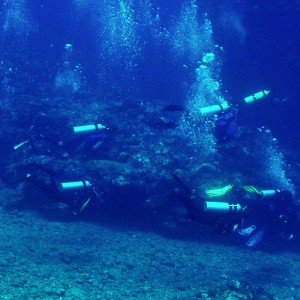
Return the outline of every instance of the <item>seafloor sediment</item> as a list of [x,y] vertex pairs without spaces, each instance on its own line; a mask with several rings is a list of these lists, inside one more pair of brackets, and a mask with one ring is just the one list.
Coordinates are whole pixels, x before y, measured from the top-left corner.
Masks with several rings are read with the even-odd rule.
[[[105,221],[101,224],[86,222],[62,222],[45,220],[40,214],[24,210],[0,209],[1,248],[0,257],[0,299],[151,299],[299,299],[300,290],[299,277],[300,260],[298,253],[283,251],[274,253],[255,251],[228,242],[224,239],[212,237],[200,227],[193,223],[195,233],[184,236],[184,232],[179,233],[173,228],[168,228],[160,233],[142,228],[118,226],[118,222]],[[2,193],[2,199],[13,196],[14,192],[6,189]]]

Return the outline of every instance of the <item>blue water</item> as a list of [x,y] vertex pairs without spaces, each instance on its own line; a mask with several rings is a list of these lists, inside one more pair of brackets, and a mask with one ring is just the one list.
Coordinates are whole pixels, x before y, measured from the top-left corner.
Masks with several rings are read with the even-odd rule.
[[[15,232],[21,220],[25,219],[21,236],[27,236],[26,229],[32,218],[37,228],[44,222],[48,223],[50,237],[53,229],[58,237],[64,225],[58,229],[48,220],[73,221],[67,249],[71,253],[67,265],[75,257],[72,236],[78,231],[82,241],[91,223],[75,223],[79,220],[99,222],[92,229],[96,237],[99,227],[103,232],[103,242],[93,245],[93,235],[88,241],[97,260],[99,248],[107,243],[106,256],[119,251],[118,240],[126,250],[132,239],[137,243],[135,258],[143,255],[149,241],[158,239],[155,235],[166,237],[161,248],[178,248],[176,239],[181,243],[190,242],[190,258],[180,251],[176,259],[162,257],[167,271],[182,260],[185,269],[178,271],[184,279],[178,290],[183,291],[190,283],[186,261],[198,259],[200,264],[205,263],[197,252],[200,245],[217,247],[209,255],[213,263],[210,272],[217,272],[223,261],[229,275],[249,279],[250,284],[259,284],[256,273],[264,274],[267,288],[271,285],[273,295],[282,280],[280,273],[286,259],[297,263],[299,258],[274,256],[269,259],[280,259],[273,287],[266,275],[272,264],[261,267],[260,262],[266,262],[260,255],[256,264],[257,272],[252,270],[249,252],[246,261],[240,253],[241,263],[235,261],[236,269],[230,269],[230,263],[221,255],[224,242],[229,248],[225,251],[235,258],[230,246],[243,249],[245,243],[235,237],[227,239],[208,237],[208,229],[197,232],[195,224],[186,225],[187,214],[182,204],[175,195],[179,188],[169,174],[175,173],[197,194],[204,189],[232,184],[258,186],[262,188],[289,190],[297,201],[300,181],[300,165],[298,154],[300,147],[299,95],[300,77],[300,1],[192,0],[35,0],[5,0],[0,3],[0,77],[1,81],[0,102],[0,156],[1,188],[6,196],[2,204],[13,216],[9,227]],[[39,189],[23,180],[30,173],[25,167],[31,164],[41,165],[52,171],[57,181],[91,180],[97,191],[88,196],[87,208],[70,217],[67,200]],[[238,108],[239,134],[227,144],[219,144],[209,121],[200,115],[200,108],[226,102]],[[69,142],[68,128],[97,122],[109,127],[96,151],[84,152],[83,144],[76,144],[68,154],[56,145],[62,140]],[[262,90],[270,90],[270,94],[265,98],[248,105],[244,105],[244,98]],[[274,242],[267,237],[266,249],[295,250],[279,239]],[[41,222],[37,217],[17,212],[30,208],[47,218]],[[163,269],[152,268],[147,259],[145,264],[155,279]],[[163,111],[165,105],[178,105],[186,111]],[[284,287],[293,293],[299,286],[296,279]],[[63,258],[64,240],[60,240],[55,251]],[[142,268],[132,277],[134,282],[141,273],[147,283],[146,271]],[[113,257],[112,263],[101,267],[120,271]],[[79,242],[77,246],[84,253],[90,251]],[[47,237],[39,250],[46,253]],[[165,299],[174,299],[176,292],[171,291]],[[287,279],[297,272],[295,268],[286,274]],[[42,254],[47,261],[54,261],[49,254]],[[225,284],[225,289],[232,284],[231,278],[222,275],[231,284]],[[170,282],[179,275],[171,271]],[[45,179],[49,185],[49,177],[39,169]],[[148,252],[155,257],[157,247]],[[113,272],[108,276],[117,280],[118,276]],[[21,245],[28,250],[28,239]],[[141,232],[141,238],[136,240],[136,232]],[[196,289],[198,283],[192,282],[192,289]],[[134,228],[133,233],[127,233],[128,228]],[[207,253],[206,248],[202,248],[203,256]],[[30,292],[34,299],[34,286]],[[95,295],[92,287],[89,295]],[[87,275],[91,267],[87,264]],[[93,299],[87,296],[80,299]]]
[[[218,59],[222,65],[220,78],[223,92],[228,91],[228,96],[238,103],[243,96],[265,87],[272,91],[272,97],[285,102],[267,117],[268,105],[260,107],[262,116],[257,120],[274,129],[277,135],[289,142],[296,137],[290,133],[298,124],[294,108],[297,104],[298,84],[297,73],[299,66],[297,53],[299,46],[298,34],[299,30],[299,6],[298,2],[269,4],[262,1],[251,2],[247,1],[204,1],[198,4],[197,15],[192,11],[180,16],[183,5],[189,6],[189,1],[165,1],[161,4],[156,1],[145,1],[143,5],[136,1],[123,1],[124,7],[129,9],[122,12],[117,1],[105,1],[101,4],[91,1],[18,1],[4,1],[2,5],[1,21],[2,25],[1,38],[3,42],[1,48],[2,74],[7,74],[8,67],[19,68],[14,80],[26,72],[30,76],[25,76],[30,83],[31,93],[38,93],[37,89],[41,84],[43,89],[53,90],[49,78],[54,77],[62,63],[65,43],[73,44],[72,63],[81,65],[86,84],[85,89],[99,90],[106,99],[110,97],[112,86],[118,85],[123,97],[132,97],[132,89],[142,97],[156,98],[174,102],[185,102],[187,91],[193,80],[193,72],[205,49],[199,47],[208,42],[208,38],[197,32],[197,26],[201,26],[205,12],[213,30],[212,37],[213,43],[221,46],[224,50]],[[283,118],[290,121],[283,127],[278,125],[278,120]],[[179,27],[189,24],[186,33],[176,31]],[[186,34],[191,43],[182,41],[180,34]],[[187,43],[185,51],[175,43]],[[257,116],[251,116],[249,122]],[[113,25],[118,28],[113,32]],[[174,53],[174,46],[179,48]],[[187,65],[187,70],[181,65]]]

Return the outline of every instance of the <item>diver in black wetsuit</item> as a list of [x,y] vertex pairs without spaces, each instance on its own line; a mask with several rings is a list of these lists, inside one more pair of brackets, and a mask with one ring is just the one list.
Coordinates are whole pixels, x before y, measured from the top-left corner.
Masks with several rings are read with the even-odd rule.
[[75,127],[71,128],[65,132],[64,137],[59,139],[53,136],[41,133],[34,137],[31,141],[31,145],[35,152],[39,153],[38,145],[41,141],[45,141],[63,151],[63,156],[66,157],[73,156],[77,154],[90,155],[97,151],[101,146],[108,136],[108,131],[109,129],[101,124],[93,124],[91,125],[87,125]]
[[[245,186],[240,189],[236,189],[231,185],[218,189],[206,191],[205,196],[197,197],[183,182],[177,175],[171,175],[182,188],[184,193],[179,196],[186,208],[190,219],[202,224],[212,226],[213,232],[223,234],[229,234],[236,231],[241,235],[250,237],[247,243],[248,247],[253,247],[257,246],[266,234],[270,237],[278,235],[282,236],[287,239],[292,239],[297,234],[299,234],[299,229],[300,223],[298,217],[299,208],[293,203],[292,194],[287,190],[259,190],[252,186]],[[212,198],[217,200],[211,201]]]
[[104,142],[108,140],[111,129],[106,126],[99,123],[77,126],[73,127],[69,127],[66,120],[57,119],[44,114],[40,114],[33,119],[32,124],[28,133],[29,138],[26,140],[13,147],[16,150],[25,145],[30,145],[33,151],[37,155],[44,155],[62,158],[66,158],[80,154],[83,156],[88,156],[97,155],[99,149]]
[[214,116],[212,119],[213,125],[214,123],[215,133],[216,139],[221,143],[227,142],[232,139],[233,139],[236,134],[238,128],[237,119],[237,110],[232,108],[229,109],[229,110],[221,112],[220,114]]
[[[207,121],[211,123],[213,127],[215,136],[219,143],[224,143],[229,141],[234,138],[236,134],[238,129],[238,125],[237,120],[238,111],[235,107],[231,107],[221,111],[207,118]],[[148,114],[148,117],[146,114],[142,120],[145,124],[157,129],[171,129],[176,128],[177,124],[179,120],[182,113],[188,114],[187,110],[184,106],[178,105],[167,105],[162,109]],[[177,115],[174,114],[177,113]]]
[[27,165],[23,167],[26,171],[26,179],[20,179],[19,182],[24,181],[28,182],[44,193],[49,196],[48,203],[43,203],[43,200],[40,200],[40,206],[46,205],[55,206],[59,203],[63,203],[66,205],[69,215],[77,215],[83,211],[87,207],[94,206],[97,200],[103,201],[102,200],[97,190],[88,180],[84,180],[65,182],[61,182],[57,180],[55,175],[52,170],[40,165],[32,163]]

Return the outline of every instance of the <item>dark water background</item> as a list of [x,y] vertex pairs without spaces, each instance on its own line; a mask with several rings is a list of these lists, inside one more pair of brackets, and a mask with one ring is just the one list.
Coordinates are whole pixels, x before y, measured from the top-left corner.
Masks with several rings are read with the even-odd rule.
[[[101,280],[113,290],[124,289],[118,299],[131,299],[126,285],[128,274],[133,273],[129,287],[143,295],[137,282],[141,278],[141,286],[154,280],[151,299],[163,299],[158,295],[171,286],[170,296],[165,299],[176,299],[178,291],[189,293],[203,280],[205,287],[215,285],[215,276],[224,276],[216,283],[225,282],[221,288],[226,291],[231,278],[241,278],[249,280],[246,290],[252,285],[262,283],[257,278],[264,275],[264,289],[272,288],[272,293],[283,291],[280,297],[287,291],[295,296],[299,290],[298,270],[299,259],[297,254],[299,243],[280,256],[267,251],[282,248],[269,240],[269,248],[265,253],[251,252],[242,248],[235,238],[212,238],[207,231],[195,230],[194,224],[177,228],[174,219],[182,216],[182,204],[169,201],[166,191],[174,189],[175,184],[163,166],[182,172],[188,181],[199,184],[203,177],[219,185],[231,180],[254,180],[253,184],[273,184],[269,177],[282,186],[272,188],[292,187],[286,176],[282,150],[292,167],[294,184],[297,192],[299,181],[300,120],[299,88],[300,82],[300,1],[192,0],[102,0],[13,0],[0,2],[0,77],[1,81],[0,108],[1,127],[0,168],[4,194],[3,207],[8,208],[3,219],[9,226],[0,226],[12,259],[12,265],[5,259],[0,261],[0,266],[14,277],[19,271],[26,277],[27,269],[32,269],[32,278],[16,287],[2,280],[5,287],[13,294],[15,288],[30,290],[32,299],[44,299],[42,291],[39,298],[35,298],[35,287],[29,284],[36,280],[42,286],[51,273],[50,267],[58,268],[57,286],[67,278],[73,284],[63,283],[65,291],[72,285],[88,289],[89,295],[96,295],[95,289],[86,278],[92,273],[96,286],[99,267],[104,270]],[[235,140],[232,148],[221,147],[218,158],[197,157],[198,153],[192,146],[199,147],[189,135],[182,137],[171,131],[150,129],[138,119],[149,107],[155,112],[160,105],[173,104],[190,105],[191,87],[195,82],[195,71],[204,54],[211,51],[216,52],[216,79],[221,85],[221,92],[225,99],[241,108],[239,114],[239,125],[252,133],[262,126],[270,129],[279,142],[274,146],[272,137],[261,138],[263,147],[273,149],[271,160],[266,160],[267,169],[273,169],[266,175],[259,170],[260,156],[256,156],[255,144],[259,148],[259,141]],[[61,180],[91,176],[104,192],[104,204],[100,203],[99,223],[104,226],[94,226],[93,222],[55,223],[23,212],[25,198],[27,202],[43,199],[36,190],[18,183],[15,168],[31,161],[45,164],[58,171]],[[72,156],[69,162],[47,148],[40,156],[24,147],[14,152],[11,147],[29,138],[31,131],[37,130],[32,120],[42,120],[48,114],[55,117],[50,130],[76,123],[102,121],[102,115],[120,130],[111,134],[97,159],[101,170],[103,161],[112,165],[113,172],[104,175],[96,170],[84,173],[90,160]],[[243,108],[243,98],[264,88],[272,92],[266,99]],[[158,202],[167,201],[158,210],[146,208],[145,200],[152,197]],[[37,280],[35,275],[44,264],[49,270]],[[129,185],[112,182],[120,175],[129,180]],[[203,152],[210,147],[209,140],[198,140]],[[212,32],[205,32],[202,27],[206,20],[210,21]],[[43,213],[57,221],[57,214],[47,211],[48,205]],[[72,298],[72,292],[68,299],[95,299],[92,296],[80,296]],[[240,149],[244,149],[248,156],[239,162]],[[199,273],[199,266],[205,270],[207,261],[212,262],[207,272]],[[131,7],[123,19],[117,11]],[[125,170],[129,161],[134,163],[128,175]],[[20,241],[21,249],[15,252],[15,239]],[[166,264],[161,268],[153,265],[152,260]],[[50,255],[48,240],[55,240]],[[198,277],[191,283],[191,268]],[[65,44],[71,44],[73,50],[68,54]],[[174,278],[180,282],[172,290]],[[65,294],[57,288],[52,299],[60,293]],[[161,273],[167,280],[160,285]],[[27,259],[33,252],[38,259]],[[175,30],[189,27],[185,33]],[[182,46],[181,39],[192,44]],[[181,145],[182,140],[191,138],[188,143]],[[112,299],[109,294],[98,299]],[[258,149],[257,153],[262,154],[265,149]],[[203,169],[193,169],[200,164]],[[79,271],[74,273],[73,264]],[[183,250],[173,255],[182,246]],[[274,270],[274,276],[268,277]]]
[[[269,3],[261,1],[215,1],[210,0],[199,3],[199,10],[207,14],[212,23],[215,43],[224,47],[221,79],[223,83],[223,89],[228,91],[228,96],[238,103],[243,96],[265,87],[272,91],[272,98],[278,99],[274,103],[274,109],[270,115],[268,103],[258,106],[259,113],[250,111],[244,117],[247,124],[260,123],[272,128],[276,136],[293,147],[297,147],[298,108],[299,64],[298,52],[299,46],[299,1]],[[55,74],[64,54],[64,43],[71,43],[74,47],[73,59],[82,65],[88,88],[96,91],[102,84],[99,72],[102,62],[98,50],[101,38],[91,14],[84,8],[82,12],[74,7],[74,1],[27,1],[25,6],[29,13],[32,26],[36,27],[28,37],[12,33],[2,32],[1,57],[6,64],[17,65],[19,70],[17,81],[26,73],[24,85],[32,94],[40,94],[41,90],[51,92],[51,80]],[[133,84],[141,97],[162,99],[168,102],[185,102],[185,92],[183,83],[189,76],[171,60],[169,50],[164,43],[154,43],[144,30],[141,37],[141,42],[146,42],[146,46],[138,59],[138,66],[135,70],[135,79]],[[153,7],[160,7],[161,25],[169,28],[184,1],[153,1]],[[118,82],[119,78],[118,69],[111,67],[109,80]],[[106,97],[109,98],[110,83],[107,83]],[[89,10],[96,5],[94,1],[89,1]],[[2,74],[5,73],[6,65],[2,66]],[[4,22],[4,10],[2,10],[2,22]],[[122,97],[130,96],[123,92]],[[5,9],[5,1],[1,8]],[[122,81],[129,81],[128,77]]]

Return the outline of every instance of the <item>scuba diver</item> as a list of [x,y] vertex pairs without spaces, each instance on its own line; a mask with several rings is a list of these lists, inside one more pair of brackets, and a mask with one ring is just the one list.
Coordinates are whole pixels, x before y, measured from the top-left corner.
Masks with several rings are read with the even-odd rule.
[[[73,216],[77,215],[87,208],[94,207],[99,201],[103,202],[99,192],[91,182],[87,180],[83,180],[64,182],[58,181],[53,171],[46,167],[33,163],[23,166],[23,173],[26,173],[25,177],[17,181],[20,182],[27,182],[49,197],[43,197],[43,201],[40,201],[41,197],[38,197],[38,206],[41,207],[46,206],[48,211],[50,207],[60,209],[59,204],[64,204],[62,211],[64,215]],[[33,192],[31,188],[29,192]]]
[[222,111],[218,114],[213,115],[210,119],[208,120],[212,122],[214,129],[215,136],[217,140],[219,143],[223,143],[227,142],[235,137],[238,128],[237,117],[237,109],[231,108],[225,111]]
[[[75,156],[80,154],[84,156],[90,156],[96,153],[97,151],[107,139],[109,128],[101,124],[97,123],[93,124],[73,127],[65,129],[63,133],[59,132],[51,132],[56,130],[48,129],[44,130],[38,126],[32,126],[31,131],[35,131],[30,139],[23,142],[15,146],[14,149],[16,150],[26,144],[29,144],[35,153],[39,155],[41,154],[45,154],[49,155],[49,153],[67,158],[71,156]],[[50,131],[49,134],[44,133]]]
[[108,137],[108,128],[101,124],[92,124],[88,125],[73,127],[72,130],[68,130],[67,137],[63,140],[56,140],[48,136],[41,134],[35,140],[44,140],[56,146],[61,148],[65,151],[64,156],[66,157],[70,156],[74,156],[78,154],[90,155],[100,148],[103,143]]
[[[232,105],[225,101],[221,103],[200,108],[200,114],[207,120],[212,123],[215,131],[215,136],[218,142],[221,143],[227,142],[233,138],[236,134],[238,127],[237,119],[238,109]],[[265,98],[269,95],[270,91],[268,90],[263,90],[251,95],[244,98],[244,102],[243,102],[237,106],[241,107],[245,107],[249,104]]]
[[[237,119],[237,115],[238,110],[232,106],[224,107],[224,109],[221,105],[217,105],[218,108],[222,107],[222,109],[216,110],[213,113],[200,111],[203,116],[209,115],[205,120],[211,124],[213,128],[214,134],[216,138],[219,143],[225,143],[229,141],[235,137],[238,127]],[[168,105],[161,109],[161,110],[145,113],[141,121],[153,128],[161,130],[174,129],[178,125],[180,118],[182,114],[189,114],[188,110],[184,106],[180,105]]]
[[[204,122],[212,123],[212,130],[218,143],[225,143],[231,141],[236,135],[238,128],[237,118],[238,114],[238,107],[243,109],[255,102],[256,102],[269,96],[270,90],[263,90],[243,98],[244,101],[235,106],[225,101],[221,103],[211,105],[198,108],[197,104],[197,113],[202,116]],[[191,113],[186,106],[179,104],[169,104],[160,109],[144,113],[144,115],[141,119],[141,121],[153,128],[163,130],[173,129],[178,126],[180,119],[183,114],[190,115]]]
[[[287,190],[260,190],[252,186],[244,186],[240,189],[230,185],[218,189],[206,190],[203,196],[197,197],[194,191],[188,188],[184,182],[177,175],[171,174],[182,189],[183,193],[178,195],[187,210],[190,219],[204,225],[208,225],[212,227],[214,233],[226,235],[235,232],[242,236],[248,237],[247,246],[252,247],[256,247],[267,234],[270,237],[279,236],[289,240],[299,233],[299,227],[300,223],[298,217],[299,208],[293,203],[293,198],[291,192]],[[220,196],[223,200],[219,200]],[[213,201],[210,199],[218,199]]]

